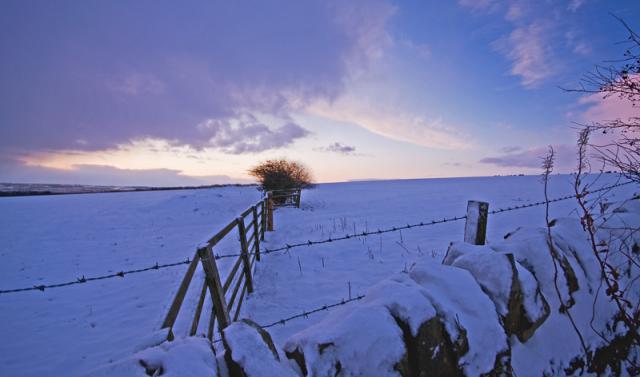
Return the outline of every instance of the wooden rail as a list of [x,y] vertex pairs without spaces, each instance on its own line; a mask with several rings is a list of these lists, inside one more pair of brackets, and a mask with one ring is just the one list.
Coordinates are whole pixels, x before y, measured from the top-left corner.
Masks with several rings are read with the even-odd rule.
[[[191,336],[196,335],[202,326],[203,312],[208,307],[207,337],[211,340],[216,328],[220,331],[239,318],[243,300],[246,294],[250,294],[254,291],[253,271],[256,261],[260,261],[260,244],[265,238],[265,231],[273,231],[273,212],[276,207],[289,206],[300,207],[300,189],[274,192],[267,192],[264,198],[243,212],[212,237],[203,245],[198,248],[179,286],[160,329],[167,329],[167,340],[173,340],[175,336],[174,331],[194,276],[202,276],[202,281],[197,290],[196,300],[188,300],[195,303],[195,307],[187,334]],[[239,241],[240,254],[229,267],[226,278],[222,278],[213,250],[236,229]],[[196,274],[199,264],[202,268],[203,274]],[[207,306],[207,295],[212,303]]]

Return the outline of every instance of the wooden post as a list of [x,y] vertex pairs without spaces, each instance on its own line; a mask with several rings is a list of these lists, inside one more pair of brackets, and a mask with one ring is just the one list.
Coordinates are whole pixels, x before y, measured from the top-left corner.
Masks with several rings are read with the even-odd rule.
[[244,218],[238,216],[237,220],[239,233],[240,237],[241,251],[241,257],[243,261],[243,268],[245,275],[247,288],[249,293],[253,293],[253,286],[252,282],[251,269],[246,233],[244,222]]
[[230,324],[229,314],[226,305],[224,293],[221,286],[220,277],[214,257],[210,246],[199,248],[198,250],[198,254],[201,260],[204,271],[205,271],[206,281],[209,288],[210,294],[218,321],[218,327],[220,332]]
[[261,241],[264,241],[265,239],[266,220],[267,218],[266,212],[267,208],[266,204],[266,200],[262,200],[261,203],[261,224],[260,228],[261,236]]
[[255,244],[255,248],[256,260],[260,262],[260,236],[258,224],[258,219],[257,210],[256,206],[253,206],[252,213],[253,211],[253,223]]
[[162,324],[161,328],[169,328],[168,336],[168,340],[173,340],[174,336],[172,328],[176,320],[182,304],[198,264],[199,260],[199,256],[197,251],[187,270],[169,310]]
[[189,335],[192,336],[196,334],[198,327],[203,307],[205,299],[207,286],[206,278],[202,285],[201,292],[196,309],[196,310]]
[[299,208],[300,208],[301,198],[301,189],[297,189],[296,194],[296,207]]
[[267,197],[267,231],[273,231],[273,216],[274,208],[272,196],[272,192],[268,192]]
[[476,245],[485,245],[489,202],[468,201],[467,212],[467,216],[465,225],[464,242]]

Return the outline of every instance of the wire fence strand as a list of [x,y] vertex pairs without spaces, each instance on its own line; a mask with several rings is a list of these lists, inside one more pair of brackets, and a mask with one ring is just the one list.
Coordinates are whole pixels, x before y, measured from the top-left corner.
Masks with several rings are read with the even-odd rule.
[[[547,201],[542,201],[515,206],[496,209],[488,212],[490,214],[496,214],[520,209],[533,207],[566,200],[571,199],[577,199],[575,194],[565,196],[551,199]],[[582,194],[583,196],[592,194],[608,190],[633,183],[635,181],[627,181],[629,182],[619,183],[614,185],[608,186],[593,190],[587,191]]]
[[81,284],[89,282],[114,278],[118,277],[122,278],[128,275],[150,271],[163,269],[183,265],[191,264],[191,259],[187,259],[179,262],[164,264],[160,264],[156,263],[155,265],[149,267],[118,272],[110,274],[91,277],[87,277],[83,276],[75,280],[62,283],[35,285],[30,287],[18,288],[14,289],[0,290],[0,294],[4,294],[21,292],[32,291],[44,291],[47,289],[64,287]]
[[[466,216],[448,218],[433,221],[388,228],[383,230],[350,234],[340,237],[317,241],[311,241],[288,245],[276,249],[266,250],[260,254],[266,254],[288,250],[295,247],[307,246],[354,238],[356,237],[372,235],[398,231],[415,227],[425,226],[460,220],[466,218]],[[290,316],[264,325],[260,325],[261,329],[265,329],[279,325],[284,325],[290,321],[301,318],[307,318],[313,314],[324,311],[353,302],[361,300],[367,296],[360,295],[349,299],[342,299],[341,301],[296,314]],[[570,199],[577,198],[575,194],[565,196],[552,199],[546,201],[542,201],[516,206],[501,208],[490,211],[489,214],[496,214],[516,210],[538,206]],[[621,183],[589,191],[581,195],[587,195],[612,189],[621,186],[633,183],[633,181]],[[216,256],[217,259],[238,256],[233,254]],[[220,343],[223,339],[215,339],[212,343]]]
[[[306,311],[286,317],[265,325],[258,325],[263,329],[265,329],[279,325],[284,325],[288,322],[296,319],[303,318],[307,318],[311,315],[319,312],[326,311],[330,309],[348,304],[352,302],[358,301],[363,299],[366,295],[360,295],[355,297],[347,299],[342,299],[341,301],[326,305],[321,306],[311,310]],[[217,339],[212,342],[214,343],[218,343],[222,341],[222,339]]]
[[[314,241],[310,240],[304,242],[289,244],[278,248],[261,250],[259,255],[269,254],[278,252],[287,251],[293,248],[316,245],[351,239],[373,235],[399,231],[419,227],[423,227],[466,219],[466,216],[458,216],[450,218],[444,218],[440,220],[431,220],[431,221],[405,225],[371,231],[364,231],[359,233],[347,234],[343,236]],[[225,254],[221,255],[217,254],[215,256],[216,259],[221,259],[241,256],[242,254],[238,253],[236,254]],[[248,253],[252,255],[257,253]]]
[[[260,255],[289,251],[291,249],[306,246],[310,246],[329,243],[361,237],[399,231],[419,227],[429,226],[462,220],[468,218],[466,216],[457,216],[449,218],[444,218],[440,220],[434,220],[400,226],[396,226],[384,229],[380,229],[373,231],[356,232],[338,237],[319,240],[302,242],[284,245],[284,246],[272,249],[265,249],[260,251]],[[516,210],[538,206],[570,199],[576,198],[575,194],[565,196],[548,200],[509,207],[489,211],[489,214],[496,214]],[[584,195],[590,194],[607,190],[632,183],[634,181],[628,181],[586,192]],[[241,256],[240,252],[232,254],[216,254],[214,258],[219,259],[237,257]]]
[[[289,244],[278,248],[261,250],[261,255],[288,251],[293,248],[322,244],[379,234],[394,232],[419,227],[423,227],[463,220],[467,216],[457,216],[448,218],[398,226],[370,231],[357,232],[339,237]],[[127,275],[168,268],[192,263],[190,259],[177,262],[164,264],[156,264],[149,267],[118,272],[99,276],[89,277],[83,276],[74,280],[66,282],[53,284],[43,284],[20,288],[0,290],[0,294],[5,294],[32,291],[44,291],[47,289],[64,287],[82,284],[89,282],[120,277],[121,278]],[[576,198],[574,194],[548,200],[542,201],[498,209],[489,211],[489,214],[495,214],[543,205],[550,203]],[[633,180],[584,192],[582,195],[587,195],[608,190],[633,183],[634,181]],[[242,256],[241,254],[233,254],[215,255],[215,259],[219,259]],[[248,253],[251,255],[257,253]]]

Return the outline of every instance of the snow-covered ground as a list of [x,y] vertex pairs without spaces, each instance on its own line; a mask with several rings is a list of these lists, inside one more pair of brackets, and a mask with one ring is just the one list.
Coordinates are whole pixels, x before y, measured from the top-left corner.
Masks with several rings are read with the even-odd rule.
[[[207,190],[32,197],[0,199],[0,290],[70,280],[75,278],[176,261],[192,256],[196,246],[260,198],[254,187]],[[169,303],[186,267],[177,267],[64,288],[0,295],[0,376],[75,376],[109,362],[124,358],[143,348],[152,332],[158,329]],[[303,193],[302,209],[278,209],[275,219],[275,232],[267,234],[267,242],[263,247],[274,248],[284,244],[339,236],[344,234],[463,215],[469,199],[489,201],[490,210],[543,200],[543,192],[539,177],[491,177],[479,178],[383,181],[325,184]],[[428,257],[440,261],[450,242],[462,240],[464,221],[460,221],[381,235],[294,249],[266,256],[256,265],[255,290],[243,307],[243,315],[263,325],[320,306],[363,293],[372,285],[394,273],[410,268],[416,260]],[[489,216],[488,241],[497,240],[520,225],[544,226],[544,207],[540,206]],[[323,312],[268,329],[280,347],[291,335],[325,318],[328,313]],[[571,194],[571,177],[561,175],[552,177],[550,197]],[[573,199],[552,204],[552,217],[570,215],[576,206]],[[627,198],[638,189],[634,184],[615,189],[607,195],[612,201]],[[607,175],[599,180],[596,187],[615,183],[617,176]]]

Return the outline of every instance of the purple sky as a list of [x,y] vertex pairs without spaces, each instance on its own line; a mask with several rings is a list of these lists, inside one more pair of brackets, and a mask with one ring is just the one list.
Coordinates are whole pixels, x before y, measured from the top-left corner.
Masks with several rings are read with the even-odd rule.
[[619,14],[632,24],[640,17],[640,5],[635,1],[576,0],[537,4],[524,1],[405,2],[401,1],[190,1],[178,3],[167,1],[8,1],[3,1],[0,24],[0,181],[124,184],[185,184],[247,179],[246,168],[265,158],[285,156],[307,163],[320,181],[374,178],[405,178],[537,172],[538,158],[549,144],[557,145],[565,171],[570,167],[573,140],[572,121],[592,121],[594,116],[610,116],[605,110],[620,107],[561,92],[557,86],[572,86],[596,63],[621,56],[624,30],[608,13]]

